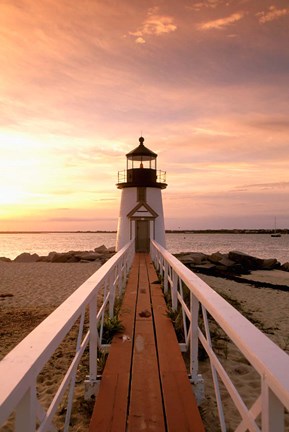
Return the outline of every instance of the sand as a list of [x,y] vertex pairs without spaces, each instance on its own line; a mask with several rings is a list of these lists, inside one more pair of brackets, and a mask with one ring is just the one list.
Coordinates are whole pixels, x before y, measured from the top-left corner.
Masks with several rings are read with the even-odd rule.
[[[9,263],[0,262],[0,360],[42,321],[100,267],[99,262],[85,263],[17,263],[13,262]],[[77,327],[72,329],[53,357],[46,365],[38,378],[38,397],[42,405],[47,409],[66,371],[75,352],[77,333]],[[78,369],[76,381],[76,400],[73,411],[70,430],[74,432],[87,430],[91,413],[93,408],[93,401],[89,403],[84,400],[83,396],[84,380],[87,374],[87,355],[83,360]],[[63,403],[57,416],[56,424],[60,427],[64,421],[66,408]],[[7,432],[13,431],[13,418],[0,430]]]
[[[0,359],[4,356],[50,313],[60,304],[92,274],[99,268],[99,263],[17,263],[13,262],[9,263],[0,262],[0,316],[1,328]],[[219,293],[232,302],[236,308],[262,330],[270,338],[283,349],[289,353],[289,292],[280,291],[269,288],[255,288],[249,285],[210,276],[198,275]],[[223,363],[242,395],[246,397],[246,403],[250,406],[254,401],[258,393],[260,380],[258,375],[238,351],[232,343],[224,338],[222,332],[216,329],[214,344]],[[49,404],[56,386],[63,374],[75,347],[75,331],[73,330],[64,343],[57,351],[54,357],[45,367],[38,380],[38,391],[41,402],[45,407]],[[83,399],[83,381],[87,372],[86,358],[80,366],[77,377],[76,401],[72,417],[72,432],[87,430],[93,403],[88,404]],[[205,392],[206,398],[200,407],[208,432],[216,432],[220,430],[217,425],[216,414],[216,405],[209,363],[206,359],[200,362],[200,370],[205,380]],[[252,272],[247,278],[289,286],[289,273],[275,270]],[[237,415],[226,391],[222,390],[224,397],[224,404],[230,429],[231,431],[238,424]],[[59,416],[59,421],[63,421],[65,410],[64,405]],[[13,429],[8,425],[3,430],[8,432]]]
[[[289,291],[287,292],[276,289],[268,288],[257,288],[250,285],[229,281],[211,276],[199,275],[204,281],[221,295],[233,301],[233,305],[247,318],[278,345],[289,353]],[[278,285],[287,285],[289,289],[289,273],[278,270],[270,271],[255,271],[250,275],[246,275],[245,278],[257,281],[272,283]]]
[[[257,288],[250,285],[205,275],[198,275],[210,286],[227,300],[268,337],[272,340],[282,349],[289,354],[289,293],[270,288]],[[213,334],[213,342],[220,360],[239,392],[248,408],[252,406],[260,392],[260,377],[232,342],[224,337],[223,332],[212,324]],[[217,432],[221,429],[217,425],[217,411],[210,369],[209,361],[205,360],[199,364],[205,383],[205,400],[201,406],[207,432]],[[247,279],[289,286],[289,273],[277,270],[271,271],[255,271],[250,275],[243,276]],[[240,418],[227,392],[221,385],[221,390],[226,420],[227,420],[228,430],[235,430],[239,423]],[[285,430],[289,432],[289,421],[287,412],[286,417]]]

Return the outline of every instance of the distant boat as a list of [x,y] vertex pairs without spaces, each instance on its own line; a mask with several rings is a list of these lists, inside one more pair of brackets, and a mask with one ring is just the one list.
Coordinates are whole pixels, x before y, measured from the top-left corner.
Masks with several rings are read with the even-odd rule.
[[275,224],[274,233],[271,234],[271,237],[281,237],[281,234],[277,232],[276,227],[276,216],[275,218]]

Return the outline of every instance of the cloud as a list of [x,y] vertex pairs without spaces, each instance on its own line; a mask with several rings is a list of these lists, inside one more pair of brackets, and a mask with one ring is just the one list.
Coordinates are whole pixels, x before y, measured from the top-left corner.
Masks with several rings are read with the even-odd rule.
[[134,41],[138,44],[145,44],[146,42],[144,38],[140,37],[139,37]]
[[198,29],[201,30],[221,29],[233,24],[233,23],[237,22],[242,19],[245,15],[245,13],[243,12],[236,12],[227,17],[222,18],[215,20],[202,23],[198,25]]
[[281,133],[283,132],[288,133],[289,131],[289,119],[286,117],[282,115],[277,116],[271,115],[264,116],[258,115],[260,116],[256,115],[254,119],[250,119],[248,122],[249,125],[262,130],[266,129],[267,130],[273,131],[277,133]]
[[229,137],[234,137],[235,135],[235,133],[229,131],[223,130],[212,129],[203,127],[195,127],[193,131],[194,134],[199,135],[211,136],[216,137],[216,136]]
[[249,184],[241,186],[244,190],[251,189],[260,189],[265,190],[276,189],[283,190],[288,188],[289,186],[289,182],[272,182],[270,183],[263,183]]
[[159,15],[159,7],[155,7],[149,9],[147,13],[147,17],[137,31],[128,33],[132,36],[135,36],[136,38],[135,42],[139,44],[144,44],[146,41],[143,36],[150,35],[159,36],[165,34],[173,32],[177,30],[177,27],[174,22],[174,18],[170,16],[164,15]]
[[278,9],[274,6],[270,6],[268,11],[266,12],[263,11],[256,14],[260,23],[263,24],[265,24],[272,21],[280,18],[284,16],[289,14],[289,8],[279,9]]
[[117,219],[118,218],[113,218],[107,217],[103,218],[93,217],[89,218],[85,217],[70,217],[72,218],[66,217],[53,217],[55,218],[51,218],[47,219],[47,221],[52,222],[85,222],[104,221],[116,221]]
[[191,6],[189,8],[195,11],[199,11],[203,9],[214,9],[221,5],[226,4],[226,6],[231,2],[227,0],[203,0],[205,1],[195,3]]

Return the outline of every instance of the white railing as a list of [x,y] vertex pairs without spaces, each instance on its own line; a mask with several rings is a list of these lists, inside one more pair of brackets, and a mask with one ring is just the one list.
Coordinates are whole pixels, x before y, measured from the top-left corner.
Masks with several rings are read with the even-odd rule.
[[[285,420],[284,411],[289,409],[289,356],[196,275],[165,249],[156,242],[152,240],[151,253],[154,264],[163,281],[164,293],[171,293],[171,306],[174,311],[180,305],[182,309],[185,344],[181,348],[189,349],[190,355],[190,371],[192,382],[197,384],[199,379],[198,348],[198,341],[202,344],[209,357],[217,405],[220,428],[222,432],[226,431],[227,429],[219,382],[221,380],[239,413],[240,421],[234,431],[239,432],[251,431],[280,432],[285,430]],[[257,372],[260,377],[260,391],[254,403],[248,408],[225,369],[213,347],[210,332],[210,322],[208,314],[212,317]],[[189,301],[185,301],[183,294],[186,286],[189,291]]]
[[[134,241],[131,241],[110,259],[85,282],[64,302],[7,355],[0,363],[0,428],[12,413],[15,417],[13,429],[17,432],[31,432],[36,430],[40,432],[57,430],[53,424],[54,417],[65,393],[68,401],[67,405],[65,423],[61,430],[68,431],[72,406],[77,369],[86,347],[89,346],[89,373],[86,387],[88,392],[93,393],[97,378],[97,358],[98,352],[102,347],[102,339],[103,325],[105,313],[113,316],[115,298],[121,295],[126,283],[127,276],[134,256]],[[64,377],[58,388],[46,412],[37,397],[37,377],[76,322],[78,325],[78,335],[76,343],[76,352]],[[88,328],[84,325],[86,316],[88,316]]]

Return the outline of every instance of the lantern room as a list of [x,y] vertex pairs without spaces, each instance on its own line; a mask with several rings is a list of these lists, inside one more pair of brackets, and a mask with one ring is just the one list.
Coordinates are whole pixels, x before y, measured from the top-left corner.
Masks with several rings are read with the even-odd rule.
[[117,187],[120,189],[128,187],[155,187],[163,189],[166,188],[166,176],[164,171],[157,170],[157,154],[147,148],[144,144],[144,137],[139,137],[139,146],[134,149],[130,152],[126,154],[127,161],[126,162],[126,170],[118,172],[118,180]]

